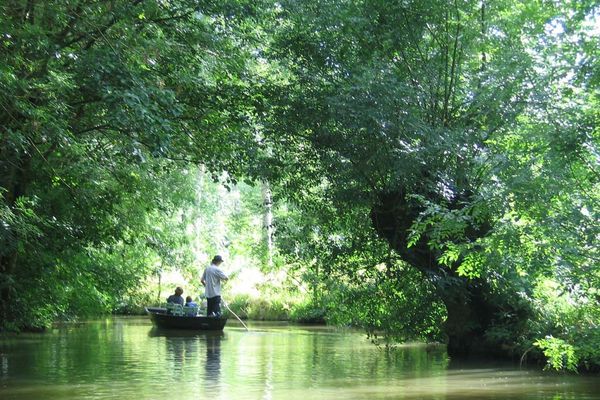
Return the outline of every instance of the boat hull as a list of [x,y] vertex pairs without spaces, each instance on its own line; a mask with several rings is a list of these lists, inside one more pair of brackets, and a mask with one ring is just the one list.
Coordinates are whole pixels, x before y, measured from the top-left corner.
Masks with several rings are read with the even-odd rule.
[[166,313],[166,309],[154,308],[147,308],[146,310],[155,326],[166,329],[180,329],[204,331],[222,331],[228,318],[218,318],[202,316],[177,316]]

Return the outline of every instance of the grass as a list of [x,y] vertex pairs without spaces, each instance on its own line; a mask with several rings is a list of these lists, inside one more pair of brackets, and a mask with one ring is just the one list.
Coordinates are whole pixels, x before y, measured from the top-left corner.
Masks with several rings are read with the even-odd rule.
[[289,321],[305,323],[324,323],[325,319],[324,310],[314,306],[311,302],[300,296],[291,296],[288,294],[268,293],[258,297],[254,297],[247,295],[239,295],[231,299],[227,304],[240,318],[245,319],[267,321]]

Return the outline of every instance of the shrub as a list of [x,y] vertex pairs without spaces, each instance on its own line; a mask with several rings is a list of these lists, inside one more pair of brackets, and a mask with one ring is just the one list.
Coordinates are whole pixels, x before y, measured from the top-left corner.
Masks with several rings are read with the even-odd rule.
[[303,323],[326,323],[326,312],[325,307],[310,301],[297,304],[292,310],[289,318],[293,321]]

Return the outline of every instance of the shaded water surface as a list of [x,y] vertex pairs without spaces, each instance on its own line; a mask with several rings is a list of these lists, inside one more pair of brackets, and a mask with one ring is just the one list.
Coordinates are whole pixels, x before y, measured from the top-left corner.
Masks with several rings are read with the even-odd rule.
[[224,332],[219,334],[198,334],[159,331],[152,327],[148,320],[140,318],[115,318],[55,329],[45,334],[29,334],[0,338],[0,400],[49,399],[250,399],[426,399],[447,400],[470,399],[546,399],[550,400],[583,399],[600,399],[600,377],[551,374],[529,369],[521,369],[509,364],[459,364],[450,361],[443,348],[431,350],[422,346],[408,346],[387,352],[370,344],[361,333],[322,327],[310,327],[275,324],[251,324],[249,333],[230,320]]

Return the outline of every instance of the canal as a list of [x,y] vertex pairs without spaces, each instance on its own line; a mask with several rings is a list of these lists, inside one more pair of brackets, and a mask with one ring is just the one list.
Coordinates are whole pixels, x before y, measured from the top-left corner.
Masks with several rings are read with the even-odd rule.
[[450,360],[442,347],[432,349],[421,345],[408,345],[389,351],[373,346],[361,332],[331,328],[269,323],[249,323],[249,333],[231,319],[223,333],[197,334],[157,331],[146,318],[126,318],[116,317],[74,325],[59,326],[44,334],[24,334],[0,337],[0,400],[53,399],[228,399],[281,399],[285,400],[334,399],[424,399],[447,400],[470,399],[533,399],[566,400],[600,399],[600,377],[596,375],[571,375],[542,372],[535,368],[520,368],[513,364],[478,361],[467,363]]

